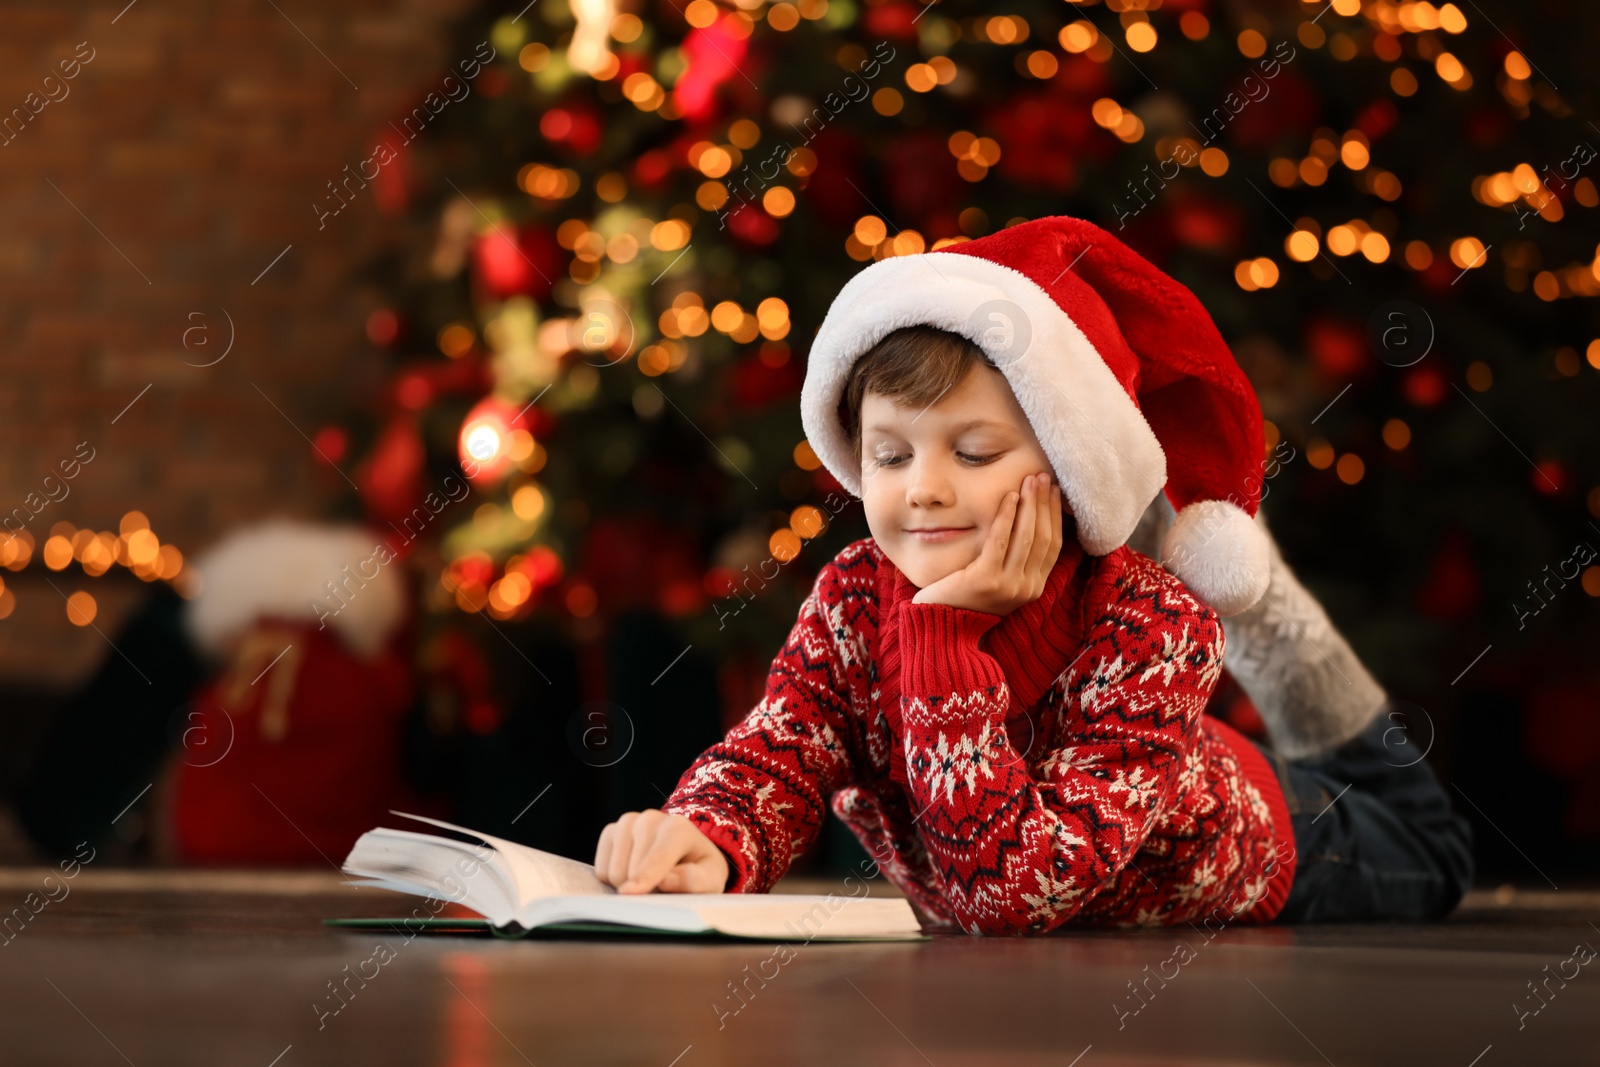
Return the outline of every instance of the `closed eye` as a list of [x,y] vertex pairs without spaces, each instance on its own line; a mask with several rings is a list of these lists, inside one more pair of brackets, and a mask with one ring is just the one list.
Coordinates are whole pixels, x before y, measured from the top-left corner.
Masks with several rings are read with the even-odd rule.
[[[957,451],[957,457],[972,466],[982,466],[992,462],[999,457],[1000,453],[995,453],[984,455],[973,455]],[[900,466],[907,457],[903,454],[879,458],[876,462],[878,466],[892,468]]]

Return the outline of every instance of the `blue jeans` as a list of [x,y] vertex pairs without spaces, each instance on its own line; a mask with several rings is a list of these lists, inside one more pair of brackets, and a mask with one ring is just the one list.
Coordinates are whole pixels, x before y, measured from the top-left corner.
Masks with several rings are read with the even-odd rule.
[[1415,738],[1405,736],[1405,719],[1389,704],[1363,732],[1329,753],[1294,761],[1258,744],[1279,775],[1293,824],[1297,865],[1290,893],[1276,923],[1315,923],[1350,921],[1425,921],[1447,917],[1470,887],[1474,868],[1472,824],[1453,810],[1451,800],[1423,757]]

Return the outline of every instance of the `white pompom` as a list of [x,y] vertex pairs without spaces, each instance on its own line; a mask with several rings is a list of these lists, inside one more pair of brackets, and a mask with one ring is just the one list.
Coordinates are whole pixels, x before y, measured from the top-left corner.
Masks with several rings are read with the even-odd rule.
[[1265,593],[1270,579],[1270,560],[1268,539],[1245,511],[1230,502],[1219,500],[1198,501],[1179,510],[1161,546],[1161,563],[1186,584],[1195,595],[1224,617],[1239,614],[1254,605]]

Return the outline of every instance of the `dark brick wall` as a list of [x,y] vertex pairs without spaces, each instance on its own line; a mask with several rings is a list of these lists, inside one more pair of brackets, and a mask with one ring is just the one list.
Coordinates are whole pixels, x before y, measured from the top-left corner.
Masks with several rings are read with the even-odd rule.
[[[0,514],[12,511],[87,440],[96,456],[29,525],[40,545],[58,520],[112,532],[127,509],[144,510],[158,535],[190,555],[233,526],[268,513],[317,514],[330,472],[317,470],[305,438],[349,396],[370,388],[381,368],[363,338],[364,317],[374,298],[351,280],[355,264],[398,231],[369,192],[319,231],[311,204],[343,167],[369,155],[375,132],[435,83],[451,63],[446,28],[473,0],[253,0],[224,4],[184,0],[62,4],[0,3]],[[13,614],[0,622],[0,685],[71,688],[110,650],[107,641],[143,584],[120,567],[95,580],[74,564],[58,575],[36,562],[22,572],[0,571],[16,602]],[[98,630],[69,624],[63,594],[89,589],[99,602]],[[230,355],[212,367],[228,331],[223,309],[237,332]],[[61,77],[77,52],[76,77]]]

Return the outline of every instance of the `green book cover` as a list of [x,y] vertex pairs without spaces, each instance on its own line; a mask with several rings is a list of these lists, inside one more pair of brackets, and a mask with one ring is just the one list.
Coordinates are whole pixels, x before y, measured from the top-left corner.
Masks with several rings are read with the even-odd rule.
[[[727,940],[772,942],[786,939],[766,937],[751,937],[714,931],[678,931],[627,924],[570,921],[547,923],[534,928],[496,927],[486,919],[465,917],[393,918],[330,918],[322,920],[325,926],[366,929],[389,929],[398,932],[419,931],[440,934],[457,934],[477,936],[492,936],[504,939],[520,939],[547,934],[592,934],[660,936],[706,940]],[[841,942],[918,941],[933,940],[932,935],[916,937],[852,937],[797,939],[809,943],[813,941]]]

